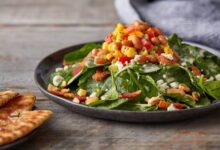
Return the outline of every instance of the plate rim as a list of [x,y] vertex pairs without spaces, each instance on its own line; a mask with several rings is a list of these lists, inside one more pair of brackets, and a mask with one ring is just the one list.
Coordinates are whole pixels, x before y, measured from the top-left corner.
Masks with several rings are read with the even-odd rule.
[[[77,44],[76,44],[59,49],[54,52],[51,53],[41,59],[37,65],[34,72],[34,79],[35,83],[42,93],[46,95],[48,97],[47,95],[48,95],[57,99],[62,102],[67,103],[65,104],[71,105],[85,109],[87,109],[95,111],[104,111],[108,113],[109,112],[119,114],[117,113],[129,114],[127,113],[138,114],[171,114],[174,112],[188,112],[200,110],[204,110],[208,108],[215,107],[220,107],[220,101],[216,100],[217,102],[209,104],[210,105],[199,107],[186,109],[175,111],[145,111],[147,112],[141,111],[122,110],[110,110],[101,108],[93,107],[81,104],[74,103],[71,101],[67,99],[53,94],[49,92],[45,89],[41,85],[38,80],[37,74],[38,68],[39,68],[41,64],[43,64],[45,60],[46,60],[57,53],[63,51],[67,50],[73,47],[79,47],[89,43],[100,43],[104,41],[100,40],[96,40],[98,41],[85,42]],[[218,57],[220,57],[220,52],[212,48],[198,43],[186,41],[183,42],[186,43],[194,45],[212,53]],[[52,99],[52,98],[47,98],[49,99],[55,102],[57,101]],[[71,50],[74,51],[74,50],[75,49]],[[60,103],[59,105],[61,105]]]

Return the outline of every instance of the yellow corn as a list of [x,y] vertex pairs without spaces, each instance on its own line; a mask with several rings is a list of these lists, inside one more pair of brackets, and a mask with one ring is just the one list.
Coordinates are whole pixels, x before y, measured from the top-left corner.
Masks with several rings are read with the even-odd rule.
[[77,93],[79,96],[86,96],[87,95],[87,91],[83,89],[79,89]]
[[143,33],[139,31],[134,31],[136,32],[132,32],[131,34],[132,36],[132,34],[137,36],[137,37],[141,38],[145,35]]
[[119,50],[115,50],[113,54],[113,56],[118,57],[122,57],[123,55]]
[[147,55],[148,53],[147,49],[143,49],[140,51],[140,55]]
[[107,61],[108,60],[112,60],[110,59],[114,56],[113,55],[112,53],[108,53],[106,56]]
[[108,44],[108,50],[113,51],[118,50],[118,45],[117,47],[116,43],[110,43],[112,44]]
[[116,38],[116,42],[121,42],[122,40],[122,34],[120,33],[118,34],[117,34]]
[[127,50],[125,51],[125,55],[128,57],[134,57],[137,53],[135,48],[131,47],[127,48]]
[[167,47],[164,47],[164,52],[167,54],[172,54],[173,56],[173,51],[169,46],[165,46]]
[[132,34],[128,36],[128,40],[131,41],[132,41],[132,40],[134,36],[133,34]]
[[109,44],[106,42],[105,41],[102,45],[102,49],[108,50],[108,48]]

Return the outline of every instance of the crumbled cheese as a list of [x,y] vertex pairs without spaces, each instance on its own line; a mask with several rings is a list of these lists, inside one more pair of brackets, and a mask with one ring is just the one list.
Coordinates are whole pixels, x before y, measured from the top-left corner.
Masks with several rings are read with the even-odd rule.
[[145,102],[149,102],[147,101],[151,98],[148,97],[145,97]]
[[167,76],[165,73],[163,76],[164,79],[168,77]]
[[167,109],[167,111],[175,111],[180,109],[177,109],[172,103]]
[[170,54],[162,53],[161,55],[170,60],[173,60],[174,59],[172,55]]
[[164,83],[165,82],[161,79],[157,81],[158,86],[159,85]]
[[118,61],[114,64],[118,67],[118,71],[121,71],[123,68],[124,67],[122,63]]
[[56,68],[55,72],[63,71],[63,68]]
[[78,103],[79,105],[80,101],[79,99],[75,97],[73,100],[74,103]]
[[59,85],[64,79],[62,76],[58,75],[56,75],[53,79],[53,83],[55,86],[59,86]]
[[215,76],[216,80],[220,80],[220,74],[218,74]]
[[170,86],[174,88],[178,87],[179,83],[177,82],[173,82],[169,84],[171,85]]
[[182,66],[186,66],[187,65],[186,62],[182,62],[181,64]]
[[168,88],[170,87],[166,84],[168,83],[164,83],[160,85],[158,85],[161,91],[164,92],[165,92],[167,88]]
[[210,79],[209,77],[207,81],[213,81],[214,79],[211,75]]
[[68,66],[64,66],[64,70],[67,70],[68,68]]
[[134,59],[132,60],[137,61],[138,61],[141,55],[135,55]]
[[108,97],[106,95],[102,95],[104,96],[101,96],[101,100],[106,100]]
[[90,97],[96,97],[97,95],[97,93],[96,92],[92,92],[89,96]]

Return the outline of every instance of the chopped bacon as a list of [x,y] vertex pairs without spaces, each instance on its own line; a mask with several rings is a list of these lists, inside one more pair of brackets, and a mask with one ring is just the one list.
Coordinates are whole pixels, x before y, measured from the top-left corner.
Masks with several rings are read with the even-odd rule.
[[129,93],[122,93],[120,97],[123,98],[128,98],[129,99],[134,98],[140,95],[142,91],[140,90],[137,91]]
[[141,55],[139,59],[136,61],[139,63],[149,62],[154,63],[158,63],[158,61],[156,57],[157,56],[151,55]]
[[106,72],[102,70],[104,69],[97,69],[96,72],[92,77],[92,79],[97,81],[101,81],[110,75]]
[[161,100],[158,105],[160,109],[167,109],[169,105],[169,103],[164,100]]
[[192,65],[191,68],[193,74],[197,76],[200,76],[201,74],[201,70],[200,72],[199,68],[195,67],[197,66]]

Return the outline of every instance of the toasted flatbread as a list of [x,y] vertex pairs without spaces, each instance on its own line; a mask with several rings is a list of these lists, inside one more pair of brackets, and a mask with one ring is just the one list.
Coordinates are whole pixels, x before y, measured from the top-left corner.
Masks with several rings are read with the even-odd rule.
[[25,93],[22,95],[18,96],[11,100],[0,109],[0,119],[3,119],[8,117],[8,116],[16,114],[23,111],[30,110],[32,109],[35,103],[36,98],[33,94],[29,93]]
[[0,107],[1,107],[7,103],[9,101],[19,95],[18,94],[16,91],[12,90],[7,90],[5,91],[0,91]]
[[27,111],[21,112],[18,116],[14,117],[10,117],[3,121],[0,120],[0,145],[6,144],[14,141],[22,137],[23,137],[31,132],[42,124],[53,114],[51,111],[47,110],[36,110],[32,111]]

